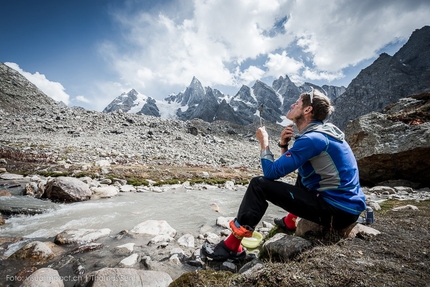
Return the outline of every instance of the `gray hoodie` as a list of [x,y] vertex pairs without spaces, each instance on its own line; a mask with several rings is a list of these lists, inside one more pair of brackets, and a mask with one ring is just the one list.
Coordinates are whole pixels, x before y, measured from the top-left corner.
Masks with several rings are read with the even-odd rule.
[[330,123],[325,123],[318,121],[314,121],[309,124],[301,131],[297,132],[294,137],[296,139],[303,135],[304,134],[313,131],[320,132],[328,135],[342,142],[346,139],[345,138],[344,134],[339,128],[334,125]]

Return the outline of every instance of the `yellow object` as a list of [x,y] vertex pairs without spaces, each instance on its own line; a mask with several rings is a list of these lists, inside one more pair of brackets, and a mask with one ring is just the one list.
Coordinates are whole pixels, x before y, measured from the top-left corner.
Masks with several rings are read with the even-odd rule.
[[242,245],[247,248],[252,249],[258,247],[261,242],[263,238],[262,234],[258,232],[254,231],[252,234],[252,237],[244,237],[241,242]]

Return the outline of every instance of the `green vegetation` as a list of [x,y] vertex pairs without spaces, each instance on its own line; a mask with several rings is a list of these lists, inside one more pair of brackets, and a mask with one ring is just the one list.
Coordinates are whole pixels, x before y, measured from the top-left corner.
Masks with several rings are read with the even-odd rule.
[[74,175],[74,176],[78,178],[87,177],[91,177],[93,179],[97,178],[97,175],[93,173],[89,172],[80,172]]
[[147,180],[143,179],[134,178],[130,178],[126,180],[129,185],[138,186],[142,186],[140,185],[148,186],[149,184],[149,182]]
[[70,175],[69,172],[61,172],[45,171],[41,171],[37,173],[40,175],[46,177],[53,177],[68,176]]

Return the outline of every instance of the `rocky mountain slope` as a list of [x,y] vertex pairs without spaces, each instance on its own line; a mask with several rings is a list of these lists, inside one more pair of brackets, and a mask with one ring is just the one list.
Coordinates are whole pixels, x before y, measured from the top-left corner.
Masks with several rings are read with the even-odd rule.
[[26,78],[16,71],[0,62],[0,115],[4,112],[20,113],[29,109],[32,109],[40,105],[48,107],[59,105],[54,100],[47,96],[42,92],[33,84],[26,79]]
[[[56,103],[17,73],[0,63],[1,71],[5,71],[0,78],[2,82],[0,89],[2,103],[0,117],[0,158],[6,158],[4,166],[9,171],[27,172],[42,171],[46,172],[63,171],[71,174],[93,169],[100,173],[100,168],[95,165],[98,160],[105,160],[114,166],[136,165],[145,174],[151,173],[160,179],[198,177],[204,177],[197,167],[206,166],[215,173],[232,172],[247,178],[254,172],[259,172],[259,146],[255,139],[255,132],[257,125],[242,126],[223,121],[209,123],[198,119],[187,121],[175,120],[118,111],[107,113],[86,110],[81,108],[69,108]],[[272,136],[272,146],[275,147],[282,126],[267,123],[267,128]],[[160,168],[148,168],[148,166],[157,166]],[[126,169],[121,168],[124,174]]]
[[415,30],[408,41],[398,52],[391,56],[385,53],[381,54],[377,60],[367,68],[362,70],[346,89],[345,93],[338,97],[334,103],[336,109],[331,118],[332,122],[344,129],[349,121],[367,113],[374,111],[379,112],[388,105],[394,103],[401,98],[414,94],[430,90],[430,26],[426,26],[422,28]]

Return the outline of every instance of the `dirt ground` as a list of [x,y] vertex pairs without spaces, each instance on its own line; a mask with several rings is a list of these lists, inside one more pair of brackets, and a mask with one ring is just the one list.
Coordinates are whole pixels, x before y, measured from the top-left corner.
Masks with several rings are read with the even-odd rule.
[[[382,233],[374,237],[346,239],[316,237],[311,239],[315,246],[290,260],[282,262],[267,259],[263,259],[266,263],[264,268],[247,278],[243,276],[225,271],[206,270],[184,274],[169,286],[292,286],[296,287],[307,286],[430,286],[430,201],[415,202],[409,201],[387,201],[381,204],[382,209],[375,212],[375,221],[371,226]],[[393,211],[392,207],[408,205],[409,204],[416,206],[420,210],[411,210]]]

